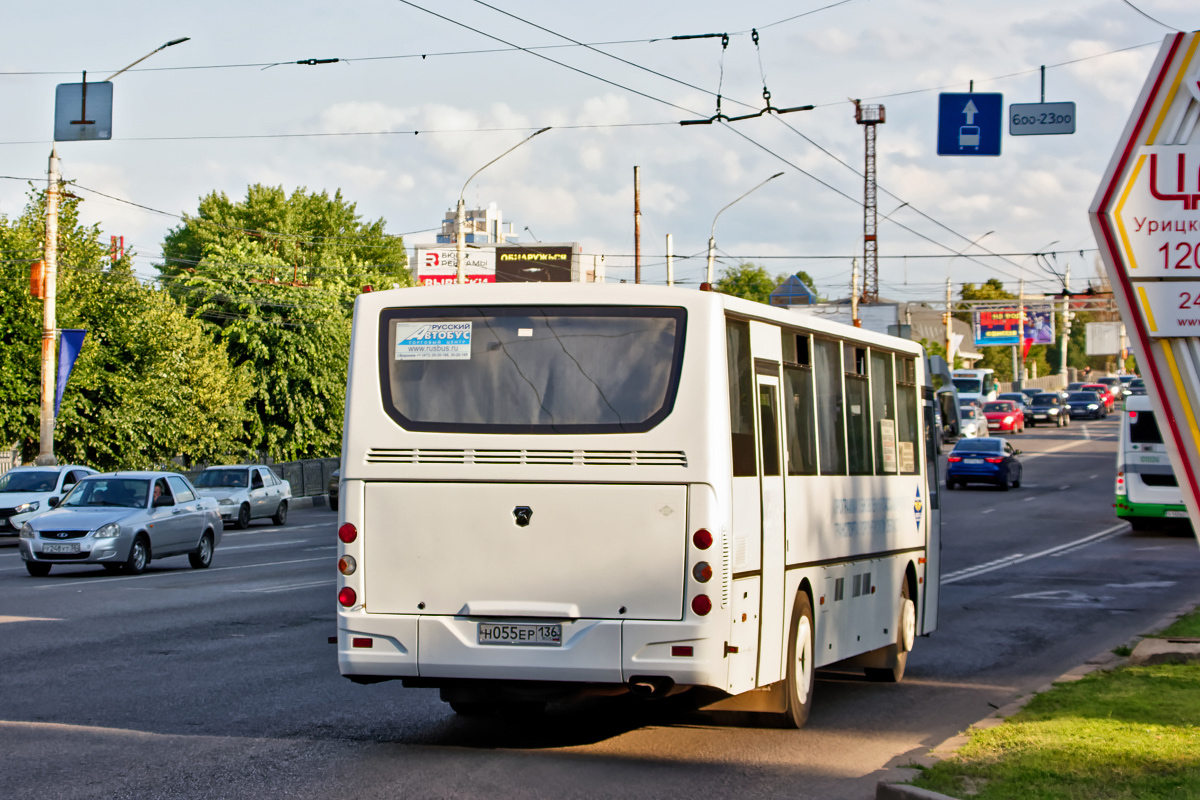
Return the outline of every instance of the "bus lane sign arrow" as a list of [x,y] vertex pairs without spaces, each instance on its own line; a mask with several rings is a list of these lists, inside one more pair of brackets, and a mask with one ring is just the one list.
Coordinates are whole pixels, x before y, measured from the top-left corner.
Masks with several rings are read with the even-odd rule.
[[1003,104],[1003,96],[999,93],[941,93],[939,99],[937,154],[944,156],[999,156],[1001,151]]
[[1200,33],[1168,34],[1145,83],[1088,213],[1114,294],[1127,328],[1133,332],[1132,345],[1149,392],[1192,521],[1200,522],[1200,301],[1200,140]]

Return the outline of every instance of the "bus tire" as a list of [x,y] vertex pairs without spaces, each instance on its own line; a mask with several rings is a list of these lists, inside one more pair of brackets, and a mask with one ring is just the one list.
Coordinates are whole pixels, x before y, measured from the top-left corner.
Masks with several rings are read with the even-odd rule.
[[815,632],[811,602],[807,594],[798,592],[793,610],[788,649],[788,667],[785,681],[787,706],[783,716],[788,727],[801,728],[806,723],[811,709],[815,680]]
[[909,596],[908,581],[902,583],[901,600],[896,642],[888,648],[891,667],[864,668],[864,673],[867,679],[871,681],[897,683],[902,680],[905,672],[907,656],[913,645],[916,634],[916,620],[915,605]]

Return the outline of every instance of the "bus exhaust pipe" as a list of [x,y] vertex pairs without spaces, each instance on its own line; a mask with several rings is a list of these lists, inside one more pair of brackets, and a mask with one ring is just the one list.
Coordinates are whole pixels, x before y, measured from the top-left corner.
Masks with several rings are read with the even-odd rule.
[[673,686],[673,681],[670,677],[656,676],[634,676],[628,683],[630,692],[639,697],[650,698],[667,696]]

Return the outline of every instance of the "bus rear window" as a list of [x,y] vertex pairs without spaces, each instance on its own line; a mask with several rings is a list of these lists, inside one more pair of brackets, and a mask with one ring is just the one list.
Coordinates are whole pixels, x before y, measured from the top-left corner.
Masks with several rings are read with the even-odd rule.
[[513,433],[635,433],[650,430],[671,412],[678,386],[686,327],[686,311],[680,308],[538,307],[410,308],[385,310],[381,314],[379,353],[381,388],[385,411],[403,428],[415,431]]
[[1130,442],[1138,444],[1162,444],[1163,440],[1154,415],[1152,411],[1129,412],[1130,428]]

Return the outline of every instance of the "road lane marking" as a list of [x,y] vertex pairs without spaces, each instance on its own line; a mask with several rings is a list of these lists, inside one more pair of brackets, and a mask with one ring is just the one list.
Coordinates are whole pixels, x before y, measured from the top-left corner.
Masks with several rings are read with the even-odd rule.
[[1037,499],[1036,497],[1026,497],[1025,499],[1024,497],[1024,502],[1028,502]]
[[1106,588],[1139,589],[1169,588],[1176,585],[1176,581],[1146,581],[1126,584],[1112,583],[1106,584]]
[[0,616],[0,623],[5,623],[29,621],[64,621],[60,618],[47,618],[29,617],[7,616]]
[[990,508],[982,511],[983,514],[991,513],[995,510],[994,508]]
[[1073,448],[1081,445],[1087,443],[1086,440],[1077,440],[1048,449],[1044,451],[1027,455],[1022,455],[1020,461],[1025,462],[1050,454]]
[[940,581],[942,585],[954,583],[1021,563],[1047,556],[1057,556],[1130,530],[1130,524],[1123,522],[1086,537],[1029,555],[1017,554],[953,572],[943,576]]
[[1068,485],[1064,485],[1059,487],[1059,491],[1063,491],[1067,490],[1071,487]]
[[241,593],[275,593],[307,588],[312,588],[320,586],[325,587],[336,585],[336,577],[331,577],[328,579],[319,581],[309,582],[279,586],[274,586],[257,589],[251,589],[235,590]]
[[269,547],[276,547],[300,543],[304,543],[308,540],[290,540],[286,541],[243,545],[239,545],[227,547],[219,547],[213,552],[228,552],[238,550],[266,548]]
[[263,527],[239,531],[230,532],[226,531],[223,535],[229,537],[238,536],[255,535],[265,533],[269,533],[317,528],[325,528],[336,529],[332,523],[326,523],[315,523],[304,525],[277,527]]
[[[167,576],[173,576],[194,574],[195,570],[181,570],[165,572],[147,573],[139,575],[120,577],[104,577],[98,574],[95,578],[84,580],[71,580],[46,584],[34,588],[41,589],[68,587],[83,585],[102,586],[121,581],[136,580]],[[310,558],[223,567],[211,567],[203,572],[210,573],[259,567],[276,566],[329,560],[327,556]]]

